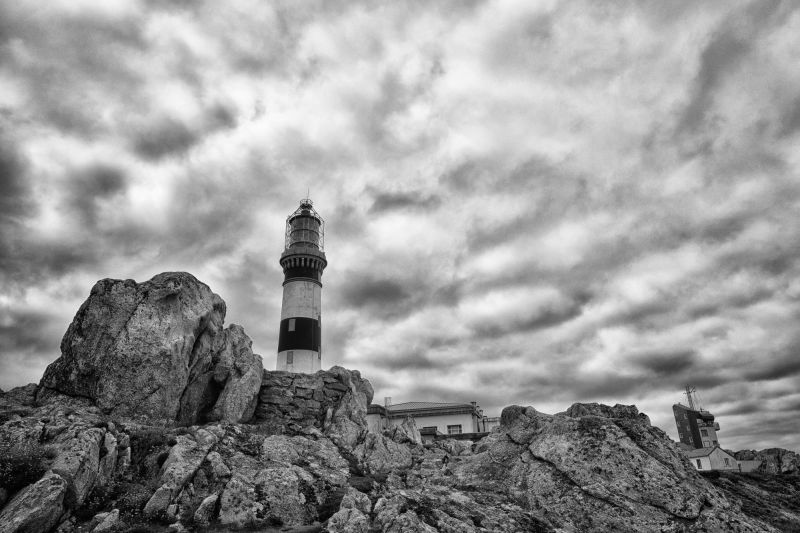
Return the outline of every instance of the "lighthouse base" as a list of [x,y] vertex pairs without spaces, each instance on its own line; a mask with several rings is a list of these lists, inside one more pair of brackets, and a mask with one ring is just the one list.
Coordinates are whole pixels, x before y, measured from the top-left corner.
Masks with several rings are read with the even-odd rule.
[[286,350],[278,352],[276,369],[280,371],[285,371],[297,373],[314,373],[321,370],[321,356],[319,352],[312,350]]

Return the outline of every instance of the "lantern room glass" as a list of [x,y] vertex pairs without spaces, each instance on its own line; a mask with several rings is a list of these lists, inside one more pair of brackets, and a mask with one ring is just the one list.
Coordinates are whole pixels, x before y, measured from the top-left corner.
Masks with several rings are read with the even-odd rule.
[[318,248],[321,252],[324,248],[324,221],[313,208],[310,200],[306,199],[301,202],[299,208],[287,218],[286,233],[286,248],[306,247]]

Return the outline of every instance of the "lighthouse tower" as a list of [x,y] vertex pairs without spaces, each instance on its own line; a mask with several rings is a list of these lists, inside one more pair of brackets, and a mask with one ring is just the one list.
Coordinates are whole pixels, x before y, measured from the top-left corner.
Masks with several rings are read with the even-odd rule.
[[321,370],[321,276],[327,264],[324,248],[324,221],[312,206],[312,201],[307,198],[302,200],[299,207],[286,219],[285,249],[281,255],[280,262],[284,273],[283,294],[276,369],[292,372],[311,373]]

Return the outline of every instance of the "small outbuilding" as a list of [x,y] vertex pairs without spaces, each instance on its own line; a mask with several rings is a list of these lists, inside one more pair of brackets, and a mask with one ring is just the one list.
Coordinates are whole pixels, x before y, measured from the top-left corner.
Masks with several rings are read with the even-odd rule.
[[713,446],[689,450],[685,452],[693,466],[699,471],[724,470],[739,471],[738,462],[735,457],[718,446]]
[[485,435],[495,427],[499,425],[499,417],[486,417],[476,402],[466,403],[412,402],[393,404],[388,397],[384,406],[373,404],[368,407],[367,416],[368,425],[371,431],[378,432],[390,427],[398,425],[408,417],[413,418],[425,442],[439,438],[450,438],[476,440]]

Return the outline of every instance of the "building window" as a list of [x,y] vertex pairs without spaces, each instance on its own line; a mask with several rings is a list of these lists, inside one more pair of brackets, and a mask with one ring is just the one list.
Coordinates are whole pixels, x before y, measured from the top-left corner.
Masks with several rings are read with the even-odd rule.
[[288,331],[292,332],[295,331],[295,320],[296,319],[293,318],[289,319],[288,327]]
[[437,426],[426,426],[421,428],[421,431],[429,432],[438,433],[438,429]]
[[447,427],[448,435],[461,434],[462,432],[462,427],[459,423],[458,425],[448,425]]
[[703,447],[709,447],[711,446],[710,441],[706,440],[703,440]]
[[697,470],[702,469],[702,465],[700,459],[696,459]]
[[724,458],[724,462],[725,466],[730,466],[729,460],[728,458]]
[[703,429],[701,431],[701,435],[707,437],[708,435],[708,434],[707,430]]
[[293,364],[293,351],[288,351],[286,357],[286,365]]
[[714,445],[718,445],[718,441],[716,440],[714,440],[713,443]]

